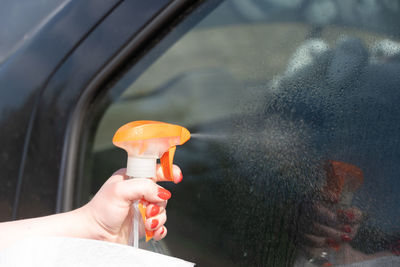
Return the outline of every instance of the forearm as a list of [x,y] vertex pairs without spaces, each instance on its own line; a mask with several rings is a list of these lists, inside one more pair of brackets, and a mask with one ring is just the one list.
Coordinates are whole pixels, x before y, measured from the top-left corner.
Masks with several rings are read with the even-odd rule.
[[83,211],[84,207],[76,210],[64,213],[42,217],[8,222],[0,223],[0,249],[7,247],[20,240],[28,237],[37,236],[63,236],[68,237],[91,238],[96,238],[89,224],[90,220],[86,217],[88,213]]

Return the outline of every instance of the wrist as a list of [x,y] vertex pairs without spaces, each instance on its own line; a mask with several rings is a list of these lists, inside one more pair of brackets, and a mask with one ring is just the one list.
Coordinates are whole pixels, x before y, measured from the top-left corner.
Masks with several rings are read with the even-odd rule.
[[65,213],[65,216],[64,221],[71,225],[70,226],[67,231],[70,234],[66,234],[71,237],[91,239],[96,239],[96,232],[93,228],[93,224],[94,225],[91,221],[87,208],[84,206],[82,207]]
[[84,206],[74,211],[79,212],[83,222],[84,222],[84,226],[86,234],[84,238],[113,242],[117,242],[117,235],[110,231],[106,225],[104,225],[93,210],[89,203]]

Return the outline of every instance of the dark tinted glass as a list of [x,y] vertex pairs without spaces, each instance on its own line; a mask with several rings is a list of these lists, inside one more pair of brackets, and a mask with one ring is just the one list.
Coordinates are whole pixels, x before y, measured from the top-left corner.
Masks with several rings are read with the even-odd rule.
[[[184,181],[179,185],[164,184],[174,193],[168,207],[168,236],[161,244],[166,253],[195,262],[200,266],[324,266],[364,262],[362,266],[379,266],[385,262],[390,265],[400,264],[396,255],[400,250],[400,107],[400,5],[398,1],[319,1],[231,0],[221,4],[162,55],[156,49],[124,75],[122,79],[110,89],[106,97],[112,102],[98,126],[88,169],[91,178],[86,181],[88,199],[114,170],[125,166],[126,154],[111,145],[113,133],[126,122],[145,119],[171,122],[187,127],[194,134],[192,140],[177,149],[175,161],[183,169]],[[189,24],[195,13],[171,34],[177,34]],[[159,58],[148,68],[146,62],[153,57]],[[137,73],[143,72],[137,80]]]

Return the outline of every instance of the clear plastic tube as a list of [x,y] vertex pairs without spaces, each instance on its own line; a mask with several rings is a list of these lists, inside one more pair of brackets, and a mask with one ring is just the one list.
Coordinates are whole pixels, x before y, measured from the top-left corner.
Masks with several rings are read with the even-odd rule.
[[132,205],[133,214],[132,223],[131,234],[130,232],[128,244],[136,248],[139,248],[139,226],[141,219],[141,213],[140,215],[138,204],[139,206],[139,201],[135,201]]
[[[156,168],[157,158],[143,158],[128,156],[127,169],[127,175],[132,179],[138,178],[142,178],[155,177],[156,173]],[[132,220],[132,226],[131,231],[128,242],[128,245],[132,246],[139,249],[139,229],[142,222],[142,218],[141,214],[139,210],[139,201],[135,201],[132,205],[132,211],[133,215]]]

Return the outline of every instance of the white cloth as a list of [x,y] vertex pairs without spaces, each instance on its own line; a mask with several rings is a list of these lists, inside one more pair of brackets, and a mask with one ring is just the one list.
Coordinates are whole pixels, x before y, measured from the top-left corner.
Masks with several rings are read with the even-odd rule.
[[355,263],[346,265],[338,265],[341,267],[397,267],[395,266],[399,267],[400,265],[400,257],[398,256],[387,256],[379,258],[378,258],[366,261],[360,262]]
[[[350,264],[336,265],[334,266],[341,267],[400,267],[400,256],[385,256],[383,257],[377,258],[369,260],[358,262],[357,262]],[[308,262],[307,258],[303,257],[304,256],[300,256],[298,257],[297,257],[295,262],[294,267],[303,267],[308,266],[306,267],[312,266],[314,267],[317,266]]]
[[191,267],[195,264],[180,259],[128,246],[101,241],[85,239],[57,237],[36,237],[23,240],[1,251],[0,252],[0,266],[18,266],[31,267],[42,266],[40,267],[54,266],[58,267],[71,266],[83,267],[90,266],[100,267],[105,266],[115,266],[160,267]]

